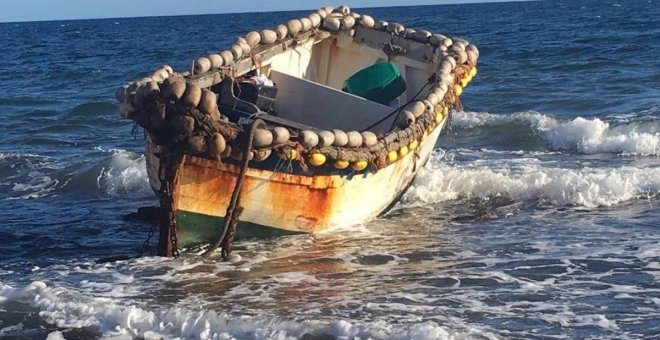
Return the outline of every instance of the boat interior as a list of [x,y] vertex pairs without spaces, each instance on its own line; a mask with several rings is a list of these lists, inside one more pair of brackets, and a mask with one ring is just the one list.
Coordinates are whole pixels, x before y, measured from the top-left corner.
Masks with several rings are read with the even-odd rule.
[[[429,78],[436,70],[436,54],[431,46],[377,30],[359,27],[352,36],[348,33],[316,35],[310,35],[309,39],[301,39],[288,48],[284,48],[278,43],[265,47],[258,54],[259,62],[255,64],[255,58],[249,61],[251,66],[237,71],[238,77],[226,78],[213,88],[219,95],[220,111],[231,120],[238,122],[258,116],[271,124],[288,127],[294,130],[328,130],[332,129],[382,132],[389,131],[393,125],[394,116],[384,119],[399,107],[422,95]],[[378,101],[347,91],[347,82],[358,73],[375,65],[389,62],[393,74],[397,76],[402,84]],[[254,86],[249,79],[262,74],[272,81],[273,86]],[[375,77],[363,72],[363,80],[372,81]]]

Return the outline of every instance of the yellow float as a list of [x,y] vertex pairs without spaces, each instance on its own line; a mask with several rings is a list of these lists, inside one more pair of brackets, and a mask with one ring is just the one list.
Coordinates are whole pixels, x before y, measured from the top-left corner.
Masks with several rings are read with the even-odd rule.
[[387,160],[389,164],[396,162],[398,158],[398,155],[396,151],[390,151],[387,156]]
[[309,160],[310,164],[314,165],[315,166],[319,166],[323,165],[326,161],[326,156],[323,154],[319,153],[315,153],[310,155]]
[[341,170],[348,168],[348,167],[350,164],[351,163],[345,160],[336,160],[333,165],[334,165],[335,168]]
[[361,171],[367,168],[368,164],[368,162],[363,160],[361,161],[355,162],[350,166],[356,171]]
[[457,84],[455,85],[454,86],[454,90],[457,97],[461,95],[463,91],[463,87],[461,85]]
[[409,152],[409,150],[407,146],[402,146],[399,150],[398,154],[399,158],[402,158],[406,156]]

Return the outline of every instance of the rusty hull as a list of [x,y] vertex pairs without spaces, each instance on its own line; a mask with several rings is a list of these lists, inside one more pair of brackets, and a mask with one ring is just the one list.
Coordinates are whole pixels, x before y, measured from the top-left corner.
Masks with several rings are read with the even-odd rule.
[[[420,145],[417,151],[376,172],[367,172],[350,175],[300,175],[249,168],[244,182],[241,203],[245,209],[239,220],[290,232],[314,233],[326,229],[364,223],[378,216],[399,197],[412,181],[417,172],[426,162],[444,125],[444,121]],[[185,155],[178,170],[174,186],[174,210],[223,218],[240,170],[238,166],[189,155]],[[151,184],[156,190],[158,161],[154,153],[159,149],[147,137],[147,166]],[[179,226],[179,229],[187,229],[195,226]]]

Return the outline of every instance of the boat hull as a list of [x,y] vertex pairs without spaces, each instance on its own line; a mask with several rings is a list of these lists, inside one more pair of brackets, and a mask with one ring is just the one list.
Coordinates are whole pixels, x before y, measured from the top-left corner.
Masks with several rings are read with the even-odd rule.
[[[254,237],[298,233],[315,233],[328,229],[365,223],[377,217],[395,202],[412,182],[419,169],[425,164],[433,150],[437,139],[444,125],[444,121],[429,134],[428,138],[420,143],[417,149],[392,164],[375,172],[323,175],[305,175],[258,169],[250,167],[247,171],[242,190],[241,206],[245,209],[241,215],[237,233],[239,237]],[[174,208],[177,219],[177,237],[182,248],[213,242],[219,237],[226,211],[240,170],[237,165],[225,163],[185,154],[178,168],[173,190]],[[147,138],[147,161],[150,184],[158,190],[158,159],[155,155],[159,148]]]

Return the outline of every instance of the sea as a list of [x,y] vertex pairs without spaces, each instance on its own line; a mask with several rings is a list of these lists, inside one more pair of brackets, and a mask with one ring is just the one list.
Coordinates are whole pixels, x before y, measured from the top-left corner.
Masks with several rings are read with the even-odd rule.
[[[375,18],[464,38],[480,47],[478,74],[461,97],[466,112],[454,112],[432,156],[401,200],[381,218],[362,225],[342,227],[319,234],[241,240],[227,263],[189,251],[177,259],[148,256],[134,259],[147,236],[151,223],[127,218],[139,208],[159,204],[147,181],[143,140],[134,137],[131,122],[120,117],[114,89],[167,63],[178,69],[188,69],[195,58],[225,48],[239,35],[305,15],[309,11],[18,23],[0,23],[0,339],[614,339],[660,339],[660,0],[562,0],[546,1],[354,9]],[[124,255],[132,258],[100,264],[97,259]]]

